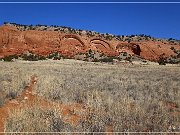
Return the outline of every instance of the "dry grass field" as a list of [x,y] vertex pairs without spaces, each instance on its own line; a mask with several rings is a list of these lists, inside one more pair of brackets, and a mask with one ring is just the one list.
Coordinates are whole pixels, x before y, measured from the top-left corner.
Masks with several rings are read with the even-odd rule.
[[[142,65],[125,65],[121,64],[117,65],[70,60],[62,60],[58,61],[46,60],[48,61],[26,62],[28,61],[5,62],[0,62],[0,108],[3,108],[7,101],[14,101],[24,90],[30,82],[32,76],[36,76],[37,82],[34,86],[33,93],[47,101],[52,103],[52,107],[47,107],[46,109],[38,106],[42,104],[40,99],[39,101],[33,100],[31,107],[15,109],[17,108],[8,109],[8,116],[4,121],[4,132],[87,132],[180,132],[180,66]],[[60,109],[56,107],[57,104],[70,106],[76,104],[80,105],[86,113],[77,109],[69,109],[68,116],[80,116],[74,125],[72,121],[67,121]]]

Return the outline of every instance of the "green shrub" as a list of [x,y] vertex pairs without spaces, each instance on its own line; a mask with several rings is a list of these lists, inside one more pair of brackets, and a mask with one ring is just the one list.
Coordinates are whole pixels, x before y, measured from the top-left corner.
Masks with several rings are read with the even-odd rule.
[[21,56],[23,60],[30,61],[35,61],[42,60],[46,60],[46,57],[40,55],[32,54],[26,55],[28,54],[24,54]]
[[46,57],[39,55],[33,54],[29,53],[31,54],[24,54],[17,56],[18,55],[13,55],[5,56],[5,57],[0,59],[0,60],[4,60],[5,61],[10,62],[14,59],[18,59],[19,57],[23,59],[23,60],[32,61],[45,60],[46,60]]
[[100,60],[96,58],[95,59],[94,58],[92,62],[100,62]]
[[127,57],[124,59],[130,62],[132,62],[131,57]]
[[26,54],[22,55],[23,60],[32,61],[37,61],[37,59],[38,61],[37,56],[31,54],[29,55]]
[[159,65],[166,65],[166,63],[165,59],[161,59],[158,61]]
[[51,59],[56,60],[60,60],[62,56],[62,54],[61,56],[58,52],[54,52],[54,53],[49,54],[48,58]]
[[113,57],[107,57],[99,60],[102,62],[113,62]]
[[46,60],[46,57],[42,56],[38,56],[39,58],[39,60]]
[[5,61],[10,62],[14,59],[18,59],[18,56],[16,55],[8,55],[10,56],[6,56],[2,59]]
[[123,56],[127,56],[127,52],[125,52],[124,51]]

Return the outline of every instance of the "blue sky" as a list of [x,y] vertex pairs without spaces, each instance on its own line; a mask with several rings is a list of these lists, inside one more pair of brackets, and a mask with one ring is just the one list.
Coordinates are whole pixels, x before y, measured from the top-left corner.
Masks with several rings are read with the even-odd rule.
[[[164,38],[173,38],[180,39],[180,4],[0,4],[0,25],[4,22],[13,22],[21,24],[37,24],[54,25],[67,26],[79,29],[92,30],[99,32],[106,33],[110,33],[119,35],[143,34],[150,35],[155,37]],[[106,0],[98,0],[101,1],[108,1]],[[38,0],[41,1],[47,1],[45,0]],[[14,0],[8,0],[11,1],[16,1]],[[131,1],[136,1],[134,0],[128,0]],[[175,1],[179,0],[172,0]],[[54,0],[52,1],[58,1]],[[74,1],[70,0],[68,1]],[[77,1],[83,1],[79,0]]]

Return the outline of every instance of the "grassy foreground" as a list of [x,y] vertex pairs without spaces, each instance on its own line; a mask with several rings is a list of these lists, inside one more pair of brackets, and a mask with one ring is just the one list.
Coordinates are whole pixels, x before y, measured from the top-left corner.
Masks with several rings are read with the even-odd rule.
[[[11,62],[0,62],[0,108],[4,105],[7,100],[12,100],[21,93],[29,82],[32,75],[36,75],[38,80],[36,85],[34,91],[38,95],[49,101],[62,104],[70,104],[77,103],[89,108],[89,115],[83,120],[79,121],[77,125],[75,126],[61,119],[61,117],[56,109],[44,109],[34,106],[30,108],[15,110],[11,110],[5,124],[5,131],[8,132],[65,132],[106,132],[110,130],[106,129],[111,127],[111,131],[116,132],[176,132],[180,131],[180,68],[179,66],[141,65],[116,65],[97,63],[90,63],[82,61],[68,60],[53,61],[49,60],[49,61],[25,62],[27,61]],[[34,105],[39,101],[35,101]]]

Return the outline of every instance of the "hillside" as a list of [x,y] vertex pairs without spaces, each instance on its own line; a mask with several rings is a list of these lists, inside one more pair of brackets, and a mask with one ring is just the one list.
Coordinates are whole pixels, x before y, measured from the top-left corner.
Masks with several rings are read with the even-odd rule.
[[99,53],[101,55],[118,57],[122,53],[126,52],[131,56],[136,56],[148,60],[153,61],[157,61],[163,57],[166,58],[172,57],[179,58],[180,41],[172,39],[167,40],[163,39],[159,39],[144,35],[118,36],[107,34],[98,33],[93,31],[77,30],[67,27],[54,26],[38,25],[34,26],[30,25],[21,25],[13,23],[4,23],[4,25],[0,26],[0,58],[7,56],[17,54],[15,55],[20,55],[29,52],[40,55],[44,56],[48,56],[53,53],[57,52],[63,56],[74,58],[83,59],[86,57],[79,57],[79,55],[85,54],[91,50],[95,53]]

